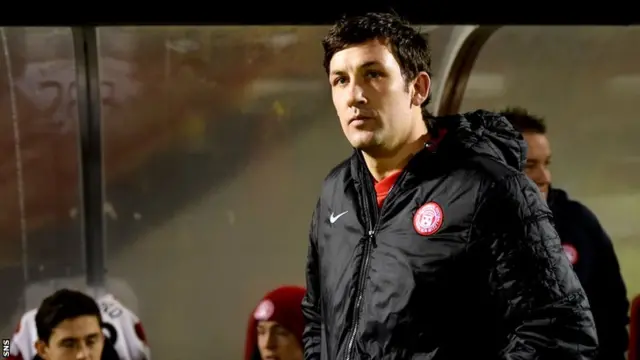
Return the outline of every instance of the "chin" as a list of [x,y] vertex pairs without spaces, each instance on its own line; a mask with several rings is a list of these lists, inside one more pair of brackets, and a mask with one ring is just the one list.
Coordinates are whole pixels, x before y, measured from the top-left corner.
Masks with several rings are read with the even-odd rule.
[[372,142],[366,143],[360,142],[362,143],[352,143],[352,146],[356,149],[368,154],[376,153],[376,149],[380,148],[379,147],[378,145]]
[[374,147],[378,145],[377,139],[375,137],[373,133],[369,133],[359,132],[361,133],[351,135],[348,140],[353,147],[360,150],[365,150],[365,149]]

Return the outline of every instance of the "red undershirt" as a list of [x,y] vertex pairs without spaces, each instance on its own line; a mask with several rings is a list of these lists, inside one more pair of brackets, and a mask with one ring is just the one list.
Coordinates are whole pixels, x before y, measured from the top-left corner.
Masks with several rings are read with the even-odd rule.
[[[386,177],[379,181],[374,180],[374,186],[376,194],[377,202],[378,207],[381,208],[384,201],[388,195],[391,189],[397,180],[400,176],[403,170],[401,168],[400,170],[396,170],[391,173]],[[442,129],[438,135],[438,138],[432,138],[430,142],[432,151],[434,150],[437,145],[446,133],[446,130]]]
[[374,180],[374,186],[376,193],[378,207],[380,208],[390,191],[393,186],[402,172],[402,169],[393,172],[389,175],[380,181]]

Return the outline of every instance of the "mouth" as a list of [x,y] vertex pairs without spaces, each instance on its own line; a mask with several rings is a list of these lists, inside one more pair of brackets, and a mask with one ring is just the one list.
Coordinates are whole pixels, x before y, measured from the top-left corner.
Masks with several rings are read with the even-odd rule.
[[545,195],[547,194],[549,189],[548,185],[538,185],[538,188],[540,192],[543,196],[547,196]]
[[372,118],[374,117],[366,116],[358,116],[354,117],[349,120],[349,124],[356,122],[357,123],[362,123],[366,121],[374,119]]

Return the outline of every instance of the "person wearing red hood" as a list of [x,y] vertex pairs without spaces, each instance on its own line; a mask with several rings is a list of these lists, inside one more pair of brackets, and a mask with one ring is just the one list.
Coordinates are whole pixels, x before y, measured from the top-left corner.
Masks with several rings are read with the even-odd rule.
[[302,299],[305,293],[305,289],[297,286],[282,286],[266,294],[251,314],[249,321],[245,346],[245,360],[303,360],[302,335],[304,328],[304,320],[301,307]]

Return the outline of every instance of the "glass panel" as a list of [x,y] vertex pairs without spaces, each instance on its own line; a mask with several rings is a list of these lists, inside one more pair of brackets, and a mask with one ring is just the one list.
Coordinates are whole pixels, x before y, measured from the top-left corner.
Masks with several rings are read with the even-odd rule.
[[594,211],[614,241],[631,297],[640,291],[640,271],[637,260],[640,256],[640,225],[636,218],[640,208],[640,146],[637,141],[640,124],[637,120],[637,101],[640,90],[640,27],[554,27],[504,27],[492,36],[482,50],[471,75],[462,106],[463,111],[479,108],[498,110],[506,106],[523,106],[547,119],[550,139],[555,154],[552,167],[554,183],[563,188]]
[[70,28],[2,28],[0,40],[3,52],[0,59],[0,142],[2,148],[0,166],[0,231],[2,235],[0,257],[0,279],[4,295],[0,299],[0,329],[3,339],[10,335],[25,307],[36,307],[44,297],[59,285],[61,278],[82,277],[84,267],[81,234],[81,225],[78,212],[80,202],[79,187],[78,136],[74,55],[72,35]]
[[154,356],[159,359],[196,358],[205,353],[214,353],[216,358],[231,359],[241,357],[248,317],[252,308],[267,290],[285,283],[303,284],[310,218],[322,181],[330,169],[352,152],[336,120],[323,67],[320,41],[327,31],[327,26],[226,27],[111,27],[99,29],[101,82],[104,90],[103,102],[109,274],[133,292],[128,305],[137,309],[146,326]]

